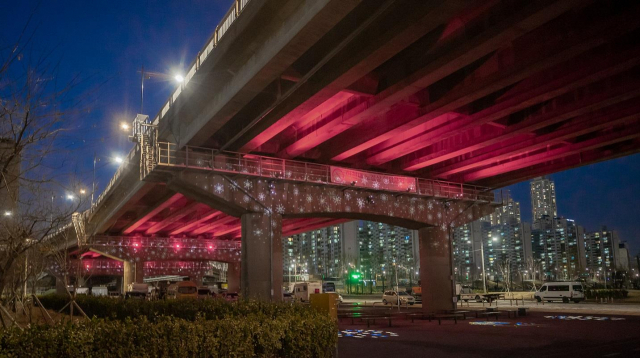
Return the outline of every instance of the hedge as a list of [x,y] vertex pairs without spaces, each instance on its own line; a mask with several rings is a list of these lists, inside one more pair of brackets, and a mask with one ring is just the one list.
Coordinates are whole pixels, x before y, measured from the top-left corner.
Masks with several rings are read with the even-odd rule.
[[[52,327],[44,326],[34,326],[22,332],[16,329],[0,331],[0,358],[8,357],[47,356],[72,357],[242,357],[248,356],[281,357],[328,357],[337,343],[337,325],[333,320],[307,306],[258,302],[240,302],[231,304],[223,300],[177,300],[157,301],[127,300],[104,297],[78,296],[77,301],[80,306],[92,319],[75,323],[60,324]],[[58,310],[68,302],[68,296],[48,295],[39,298],[46,308]]]
[[[152,321],[161,316],[172,316],[192,321],[199,317],[210,320],[228,317],[241,317],[251,314],[260,313],[273,318],[283,315],[295,315],[314,318],[319,314],[305,306],[301,305],[281,304],[253,301],[240,301],[236,303],[230,303],[221,299],[198,300],[194,299],[148,301],[141,300],[78,295],[75,300],[89,317],[106,318],[121,320],[129,318],[145,317]],[[69,300],[68,296],[55,294],[38,297],[46,309],[59,310],[67,304]]]
[[628,291],[624,289],[586,289],[585,294],[586,298],[590,299],[595,298],[610,298],[619,299],[628,297]]
[[190,321],[173,317],[160,317],[152,322],[143,317],[121,321],[117,320],[94,319],[90,321],[62,324],[51,326],[39,325],[21,331],[16,328],[0,331],[0,357],[145,357],[330,357],[337,338],[336,327],[328,318],[311,321],[301,320],[295,316],[285,316],[269,319],[262,315],[250,315],[242,319],[228,318],[213,320],[198,319]]

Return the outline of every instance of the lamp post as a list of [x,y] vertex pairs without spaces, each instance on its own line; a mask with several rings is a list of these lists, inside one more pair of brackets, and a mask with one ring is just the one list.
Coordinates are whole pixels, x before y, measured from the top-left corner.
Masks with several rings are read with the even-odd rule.
[[172,79],[181,84],[184,80],[183,76],[179,74],[173,76],[166,74],[156,72],[146,71],[144,70],[144,66],[142,66],[140,71],[141,75],[141,97],[140,114],[143,114],[143,110],[144,88],[144,83],[145,77],[150,78],[154,77],[163,79],[168,80]]
[[[91,196],[91,206],[93,206],[94,202],[94,196],[96,189],[96,172],[98,168],[97,167],[97,163],[102,159],[109,159],[118,164],[122,164],[124,161],[123,157],[118,156],[110,158],[108,157],[99,157],[94,151],[93,166],[92,191]],[[128,125],[124,124],[123,123],[122,127],[124,130],[126,125],[126,129],[129,129]],[[104,166],[100,167],[101,168],[107,165],[106,163]]]

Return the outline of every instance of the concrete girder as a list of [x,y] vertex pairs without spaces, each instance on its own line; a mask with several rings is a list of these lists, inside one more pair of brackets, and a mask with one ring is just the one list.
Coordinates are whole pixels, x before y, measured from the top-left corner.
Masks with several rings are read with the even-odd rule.
[[[433,118],[454,110],[463,104],[458,104],[445,108],[440,100],[433,104],[425,107],[421,116],[403,124],[394,130],[386,130],[382,132],[366,124],[365,119],[373,118],[374,114],[388,110],[394,104],[406,98],[469,65],[508,44],[520,36],[553,19],[577,5],[577,2],[568,1],[555,3],[545,8],[546,4],[539,3],[524,9],[516,15],[507,17],[500,23],[470,40],[465,40],[458,46],[447,48],[432,61],[416,72],[373,97],[366,111],[337,128],[335,123],[329,123],[327,127],[332,133],[332,137],[360,123],[361,126],[368,126],[367,133],[361,133],[356,142],[339,137],[327,144],[327,154],[333,161],[341,161],[397,136],[403,132],[417,126],[415,122],[424,123],[424,116],[428,115]],[[464,90],[466,97],[473,94],[468,88]],[[435,112],[434,106],[442,107],[440,112]]]
[[485,202],[477,203],[467,201],[445,200],[400,193],[378,192],[350,187],[339,187],[322,184],[300,183],[293,183],[280,180],[269,180],[248,176],[238,176],[232,179],[222,175],[199,171],[184,171],[170,180],[168,185],[174,190],[183,193],[198,193],[199,200],[206,200],[207,196],[228,204],[233,209],[226,214],[233,215],[240,209],[242,213],[269,212],[280,214],[285,218],[305,218],[320,217],[342,219],[359,219],[386,222],[395,225],[416,229],[423,227],[449,225],[458,226],[483,216],[492,211],[495,204]]
[[513,143],[496,148],[492,146],[482,153],[476,153],[468,158],[455,163],[446,165],[430,171],[432,176],[445,178],[455,174],[488,165],[505,160],[519,153],[531,152],[542,149],[549,145],[553,146],[576,137],[622,124],[631,122],[640,118],[640,108],[633,102],[632,105],[621,109],[608,107],[599,111],[572,119],[553,132],[537,136],[523,140],[519,138]]
[[[623,52],[624,56],[605,56],[583,68],[572,71],[568,69],[560,70],[557,76],[546,83],[540,85],[536,84],[518,93],[514,93],[492,106],[473,114],[468,117],[452,122],[435,130],[415,136],[422,131],[415,128],[371,148],[371,152],[375,153],[367,159],[367,163],[374,166],[383,164],[390,161],[427,147],[456,134],[499,119],[523,109],[628,70],[639,64],[638,50]],[[497,81],[503,87],[537,71],[556,65],[603,42],[599,39],[591,39],[584,43],[580,43],[576,46],[570,47],[565,47],[563,51],[552,57],[546,57],[544,61],[536,62],[524,71],[516,71],[516,75],[506,76],[513,72],[498,73],[495,77],[502,77],[510,81]],[[433,156],[427,155],[425,159],[421,157],[413,160],[406,164],[402,169],[409,170],[415,170],[424,167],[423,161],[428,164],[442,158],[448,159],[450,155],[437,155]],[[487,86],[482,90],[474,86],[467,86],[460,90],[475,94],[469,99],[478,99],[483,95],[495,91],[495,87]],[[459,102],[450,102],[460,106]],[[441,113],[437,110],[435,114]]]
[[191,214],[197,210],[200,204],[196,202],[191,202],[182,207],[177,209],[164,218],[159,222],[156,223],[152,226],[146,230],[145,235],[152,235],[157,233],[161,231],[168,226],[173,224],[185,217]]
[[475,181],[489,177],[499,175],[506,172],[520,169],[572,155],[622,142],[633,140],[640,137],[640,123],[636,124],[592,139],[567,145],[561,145],[559,148],[551,149],[530,155],[526,154],[505,163],[493,166],[466,174],[464,176],[465,181]]
[[636,139],[635,141],[628,143],[621,143],[615,147],[615,150],[603,148],[597,148],[597,149],[560,158],[511,172],[484,179],[479,182],[483,184],[495,187],[502,187],[513,184],[536,177],[591,164],[635,154],[640,152],[640,140]]
[[[347,38],[351,42],[343,44],[348,47],[329,58],[327,63],[314,74],[313,81],[302,83],[293,90],[303,94],[294,96],[286,103],[280,103],[261,120],[247,135],[241,150],[246,151],[254,150],[298,121],[298,119],[324,103],[362,78],[396,54],[423,36],[445,23],[467,4],[463,1],[448,1],[414,2],[403,2],[404,7],[397,5],[403,15],[392,16],[383,26],[377,25],[370,28],[362,27],[353,39]],[[406,21],[396,21],[397,16],[402,16]],[[379,12],[376,16],[385,17],[384,12]],[[291,148],[292,156],[299,150]],[[375,37],[376,41],[370,41],[370,39]]]
[[[599,61],[594,61],[586,68],[577,68],[577,64],[571,64],[561,68],[557,75],[551,78],[555,79],[544,84],[535,84],[525,90],[510,96],[496,104],[494,108],[503,108],[499,113],[503,117],[522,109],[548,100],[589,85],[628,70],[640,64],[640,52],[636,50],[635,56],[625,51],[624,56],[607,56]],[[412,171],[427,167],[504,140],[510,139],[523,133],[534,131],[546,125],[542,123],[533,123],[530,119],[516,125],[504,127],[502,135],[488,135],[462,144],[424,155],[419,151],[410,155],[411,159],[402,164],[403,170]],[[423,140],[419,147],[424,148],[441,140],[435,137],[432,141]],[[478,116],[478,125],[485,124],[487,116]],[[483,112],[487,114],[492,114],[494,105]],[[407,155],[410,151],[406,151],[403,155]],[[470,118],[476,118],[475,114]],[[496,116],[491,115],[492,120]],[[411,141],[417,141],[417,137]]]
[[[191,96],[181,96],[178,104],[172,107],[171,114],[172,120],[161,122],[160,137],[166,137],[171,131],[180,145],[202,145],[219,129],[271,83],[275,80],[316,42],[354,8],[359,4],[361,0],[323,0],[299,2],[301,1],[264,1],[258,2],[261,6],[247,6],[221,42],[221,47],[215,49],[209,57],[220,57],[220,61],[228,64],[204,61],[210,73],[198,71],[198,87],[192,90]],[[213,87],[210,83],[216,72],[225,72],[228,67],[234,67],[233,75]],[[196,113],[192,111],[194,100],[199,102],[205,107]],[[252,21],[257,15],[245,16],[245,12],[260,12],[259,21]],[[234,55],[233,51],[240,53],[240,57]],[[191,101],[186,101],[184,97],[191,97]],[[212,89],[217,94],[211,97]],[[228,45],[222,46],[223,41]]]

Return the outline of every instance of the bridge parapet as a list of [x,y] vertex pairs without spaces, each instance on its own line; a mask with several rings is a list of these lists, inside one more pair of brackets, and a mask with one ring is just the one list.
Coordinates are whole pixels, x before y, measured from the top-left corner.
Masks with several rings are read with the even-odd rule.
[[194,169],[229,174],[238,174],[257,177],[318,184],[324,184],[345,187],[352,187],[376,191],[385,191],[448,199],[496,202],[496,197],[489,188],[471,185],[399,175],[394,175],[327,165],[269,157],[251,154],[218,151],[214,149],[186,146],[182,150],[174,143],[162,142],[157,145],[156,169]]

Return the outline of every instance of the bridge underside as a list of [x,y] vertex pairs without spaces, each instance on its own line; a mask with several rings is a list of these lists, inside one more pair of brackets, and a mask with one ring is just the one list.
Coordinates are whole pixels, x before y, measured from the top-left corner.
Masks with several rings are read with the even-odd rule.
[[[179,120],[191,130],[171,133],[181,145],[205,146],[341,165],[350,167],[499,187],[533,177],[638,152],[640,132],[638,97],[640,92],[640,7],[631,1],[609,2],[576,0],[523,2],[391,1],[385,6],[361,2],[348,13],[320,38],[309,39],[308,49],[286,68],[279,71],[267,64],[261,70],[269,73],[272,82],[259,86],[249,81],[238,93],[255,94],[228,104],[223,114],[213,111],[192,121],[197,104],[186,97],[175,111],[168,114],[167,124]],[[190,89],[197,98],[200,86],[225,86],[225,79],[204,77]],[[183,134],[204,127],[216,128],[193,136]],[[236,45],[245,46],[252,43],[249,39]]]
[[[284,178],[265,178],[253,175],[221,173],[208,169],[157,165],[141,189],[127,203],[118,202],[118,208],[109,210],[108,201],[103,210],[118,213],[106,221],[100,221],[100,212],[94,213],[93,220],[106,225],[86,225],[94,230],[82,249],[96,254],[99,260],[113,259],[109,270],[122,273],[125,283],[139,281],[158,270],[163,274],[186,275],[202,281],[207,262],[225,262],[229,267],[226,276],[231,290],[240,289],[244,297],[268,300],[281,300],[283,280],[282,237],[354,219],[374,220],[419,230],[420,245],[426,249],[420,251],[421,275],[425,287],[444,284],[445,289],[425,290],[425,310],[449,309],[453,303],[452,267],[449,237],[452,228],[491,213],[497,204],[493,202],[493,195],[484,194],[482,201],[476,192],[474,199],[437,197],[406,191],[373,190],[360,187],[288,180]],[[100,273],[99,262],[83,261],[83,270]],[[187,270],[186,263],[198,268]]]

